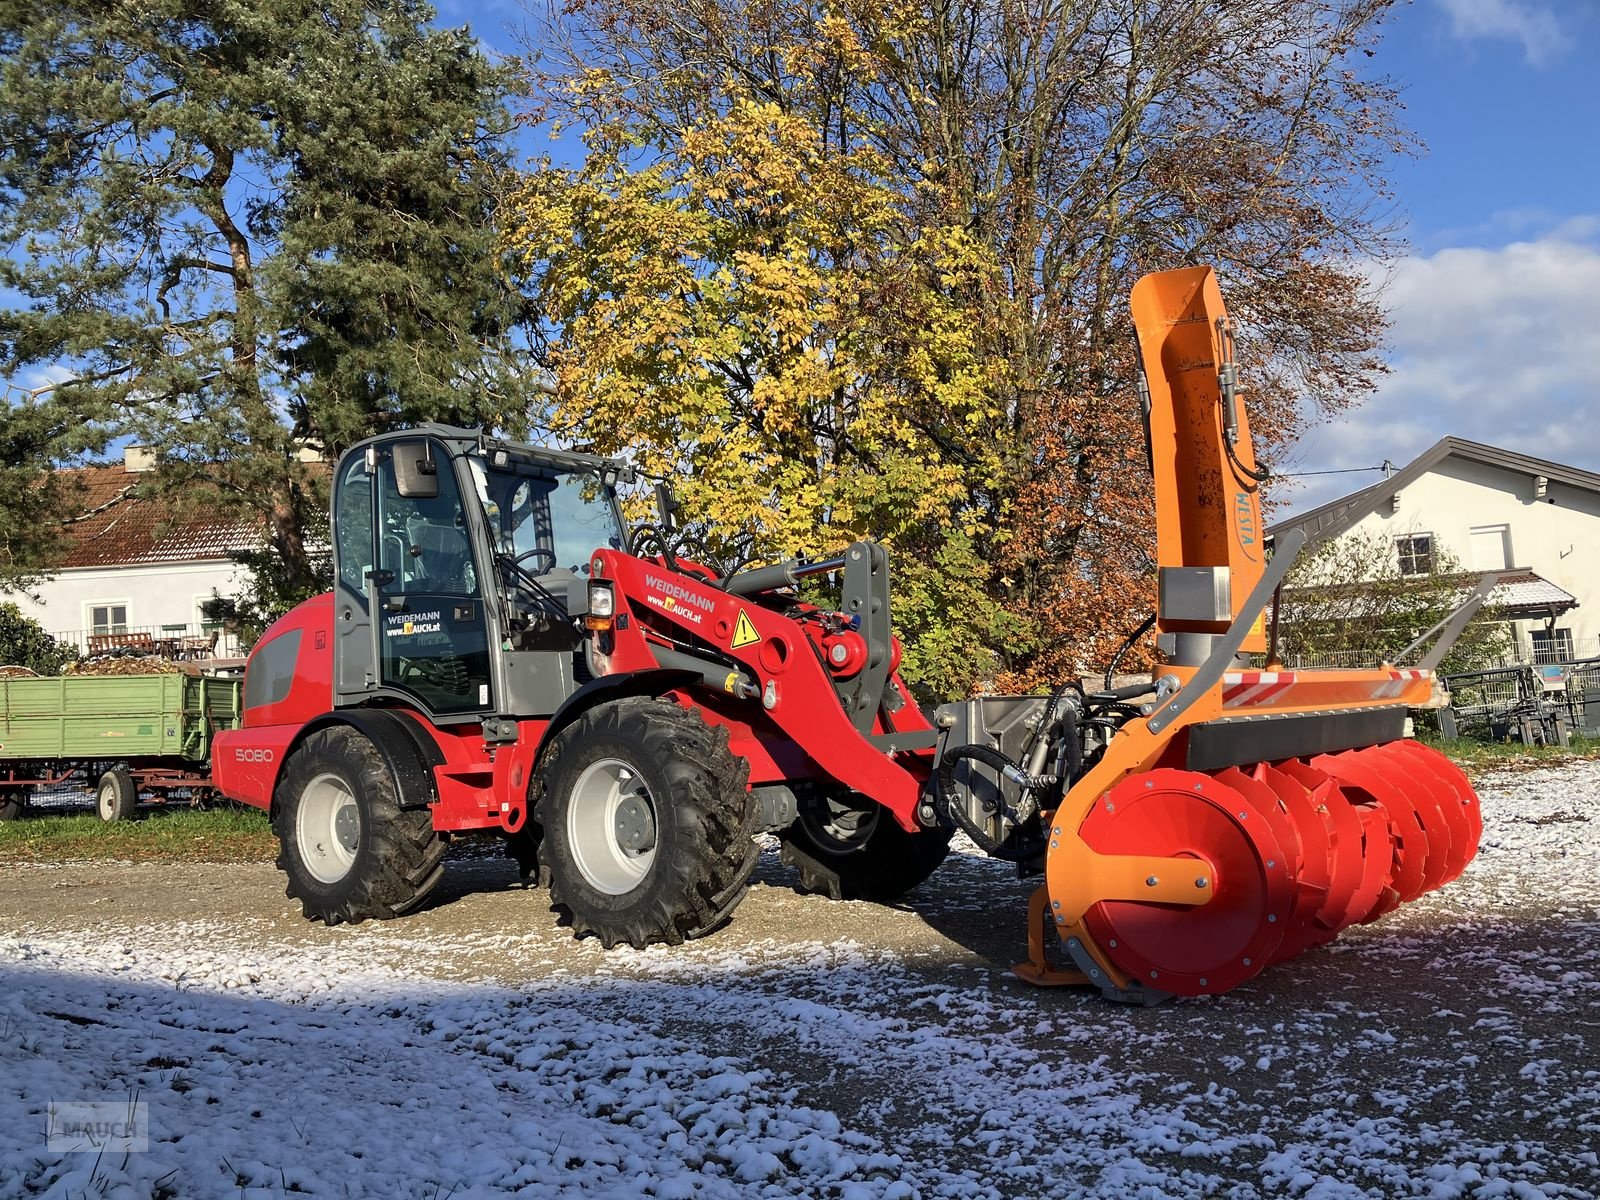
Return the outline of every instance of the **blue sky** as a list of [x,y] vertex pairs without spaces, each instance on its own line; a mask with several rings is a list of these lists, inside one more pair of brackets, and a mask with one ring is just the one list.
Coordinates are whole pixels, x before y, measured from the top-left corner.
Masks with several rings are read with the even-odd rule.
[[[1374,270],[1391,317],[1388,372],[1372,399],[1340,421],[1314,428],[1278,468],[1290,473],[1368,468],[1389,460],[1401,465],[1448,433],[1600,471],[1600,167],[1600,0],[1402,0],[1387,24],[1375,57],[1362,63],[1402,84],[1406,123],[1426,146],[1418,157],[1395,160],[1391,173],[1408,249],[1387,271]],[[442,24],[470,23],[488,46],[515,50],[514,30],[530,24],[529,11],[517,0],[438,0]],[[1306,509],[1378,478],[1365,472],[1286,479],[1277,495],[1289,512]]]
[[[1373,64],[1405,85],[1406,121],[1427,146],[1420,158],[1396,161],[1392,173],[1410,249],[1386,279],[1391,370],[1372,399],[1341,422],[1316,429],[1301,443],[1290,470],[1372,467],[1387,458],[1401,465],[1446,433],[1600,471],[1600,161],[1600,102],[1595,98],[1600,47],[1600,4],[1593,0],[1417,0],[1395,13]],[[1290,510],[1302,510],[1377,479],[1375,473],[1298,479],[1286,499]]]

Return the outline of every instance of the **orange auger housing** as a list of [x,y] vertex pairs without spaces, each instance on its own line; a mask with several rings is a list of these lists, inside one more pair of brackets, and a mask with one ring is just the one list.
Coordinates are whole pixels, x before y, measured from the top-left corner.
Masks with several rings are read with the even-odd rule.
[[1442,755],[1403,736],[1407,709],[1429,701],[1433,675],[1423,669],[1285,671],[1272,662],[1255,670],[1246,656],[1270,654],[1263,613],[1305,539],[1298,532],[1282,536],[1270,559],[1264,552],[1257,465],[1238,392],[1231,326],[1212,270],[1200,267],[1148,275],[1134,289],[1132,304],[1146,381],[1149,446],[1158,515],[1159,597],[1156,625],[1165,659],[1151,697],[1109,737],[1099,758],[1042,817],[1048,838],[1043,879],[1031,906],[1030,958],[1015,973],[1039,985],[1091,984],[1116,998],[1147,1002],[1232,989],[1271,963],[1330,940],[1351,924],[1370,921],[1460,875],[1476,851],[1482,826],[1477,797],[1464,775]]

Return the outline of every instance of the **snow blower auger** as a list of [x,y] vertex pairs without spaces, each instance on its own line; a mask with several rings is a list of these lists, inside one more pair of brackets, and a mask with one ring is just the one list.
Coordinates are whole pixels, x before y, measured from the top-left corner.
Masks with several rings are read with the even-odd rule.
[[[1463,774],[1440,754],[1404,737],[1407,708],[1429,702],[1433,666],[1483,599],[1481,592],[1432,633],[1439,638],[1419,669],[1285,671],[1276,665],[1276,627],[1269,638],[1263,615],[1305,540],[1298,531],[1280,536],[1270,559],[1264,553],[1258,488],[1267,476],[1256,464],[1238,390],[1231,326],[1211,269],[1193,268],[1143,277],[1131,296],[1146,382],[1143,393],[1158,520],[1159,598],[1154,623],[1166,662],[1152,683],[1089,691],[1075,684],[1046,699],[983,697],[940,710],[945,739],[935,777],[937,804],[987,849],[1045,875],[1030,905],[1030,959],[1014,971],[1040,985],[1094,984],[1111,998],[1144,1003],[1227,991],[1273,963],[1330,940],[1351,924],[1370,921],[1458,876],[1476,852],[1481,825],[1477,798]],[[1249,654],[1265,655],[1266,670],[1245,666]]]

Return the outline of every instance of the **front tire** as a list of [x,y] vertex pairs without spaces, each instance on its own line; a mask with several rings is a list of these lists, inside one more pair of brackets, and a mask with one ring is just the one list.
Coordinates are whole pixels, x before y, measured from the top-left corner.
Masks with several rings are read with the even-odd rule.
[[130,773],[121,767],[104,772],[97,785],[96,800],[97,812],[101,820],[107,823],[131,819],[135,812],[138,800],[138,789]]
[[759,805],[747,787],[748,763],[730,753],[726,728],[709,726],[698,712],[661,699],[630,698],[595,707],[558,736],[544,760],[538,815],[543,831],[538,860],[549,876],[552,908],[563,915],[578,936],[597,936],[607,949],[623,941],[640,948],[659,942],[674,944],[709,933],[726,921],[742,897],[760,852],[755,837]]
[[275,795],[273,827],[281,845],[277,865],[286,874],[286,896],[300,900],[305,917],[331,925],[402,916],[421,905],[442,875],[446,842],[433,828],[428,811],[401,809],[398,788],[382,756],[366,737],[349,727],[333,727],[310,734],[286,764]]
[[13,821],[21,818],[27,807],[26,793],[22,789],[0,793],[0,821]]
[[885,808],[861,797],[839,798],[825,794],[778,835],[781,842],[780,859],[798,870],[801,892],[823,894],[835,900],[893,901],[929,878],[947,857],[952,831],[931,830],[914,834],[904,830]]

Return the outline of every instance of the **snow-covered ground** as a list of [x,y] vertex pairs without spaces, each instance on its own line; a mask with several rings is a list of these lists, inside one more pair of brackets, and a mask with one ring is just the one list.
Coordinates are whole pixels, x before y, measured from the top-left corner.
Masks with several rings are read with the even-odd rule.
[[[505,889],[498,864],[456,864],[459,898],[405,921],[325,931],[294,919],[266,869],[11,868],[0,888],[14,931],[0,937],[0,1196],[181,1197],[365,1196],[435,1200],[498,1196],[1143,1197],[1591,1197],[1600,1184],[1600,764],[1579,764],[1484,779],[1485,847],[1466,875],[1447,889],[1220,997],[1133,1011],[1080,992],[1031,990],[1000,972],[1021,931],[1025,890],[1002,865],[960,856],[902,911],[792,896],[773,863],[729,930],[687,948],[606,954],[550,928],[541,897]],[[44,1150],[46,1102],[129,1098],[149,1104],[151,1150],[107,1159]],[[128,881],[174,899],[150,913]]]

